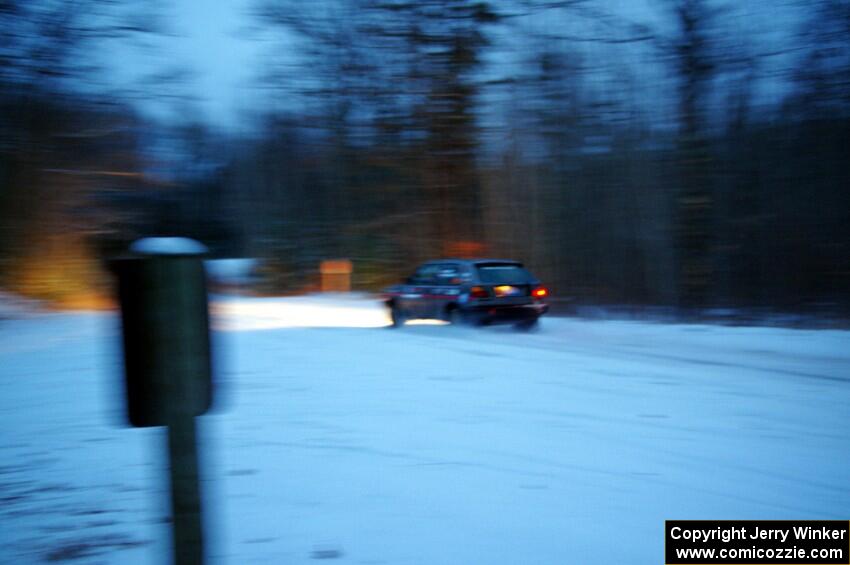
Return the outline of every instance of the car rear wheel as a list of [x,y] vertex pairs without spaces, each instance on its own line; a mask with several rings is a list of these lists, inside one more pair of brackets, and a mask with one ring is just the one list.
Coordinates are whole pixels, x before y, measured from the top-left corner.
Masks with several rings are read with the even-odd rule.
[[539,329],[539,318],[532,318],[534,319],[525,320],[514,325],[514,328],[519,331],[529,332],[534,330]]

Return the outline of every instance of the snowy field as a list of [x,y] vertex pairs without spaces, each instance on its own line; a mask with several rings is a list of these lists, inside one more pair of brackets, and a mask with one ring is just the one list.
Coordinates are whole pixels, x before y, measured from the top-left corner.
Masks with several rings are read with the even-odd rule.
[[[314,563],[468,565],[663,563],[664,519],[849,519],[850,496],[850,332],[675,325],[547,318],[538,334],[517,334],[506,328],[469,329],[417,324],[391,331],[378,304],[363,298],[230,299],[214,305],[220,386],[217,412],[201,419],[210,552],[214,563]],[[117,318],[111,314],[34,314],[0,323],[0,563],[57,562],[127,564],[168,562],[169,540],[163,430],[123,428]]]

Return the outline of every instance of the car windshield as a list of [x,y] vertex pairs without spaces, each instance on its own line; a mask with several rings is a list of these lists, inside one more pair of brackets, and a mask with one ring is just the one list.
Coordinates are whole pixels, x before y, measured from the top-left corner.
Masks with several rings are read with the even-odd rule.
[[533,281],[533,276],[526,270],[519,265],[515,264],[481,264],[476,266],[479,278],[482,283],[493,284],[521,284]]

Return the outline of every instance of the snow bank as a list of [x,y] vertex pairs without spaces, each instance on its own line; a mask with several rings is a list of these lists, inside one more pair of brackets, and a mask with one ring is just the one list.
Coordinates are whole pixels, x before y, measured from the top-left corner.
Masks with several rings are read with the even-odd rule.
[[204,261],[205,267],[209,277],[216,283],[227,285],[242,285],[249,284],[252,280],[258,265],[258,260],[250,258],[230,258],[228,259],[213,259]]
[[41,310],[42,306],[40,302],[31,299],[27,299],[15,294],[4,292],[0,292],[0,320],[8,318],[15,318],[25,316]]
[[384,305],[364,295],[344,293],[346,294],[319,294],[288,298],[261,298],[245,299],[234,297],[222,297],[214,302],[212,309],[216,329],[239,331],[268,329],[324,327],[375,328],[390,325],[389,315]]

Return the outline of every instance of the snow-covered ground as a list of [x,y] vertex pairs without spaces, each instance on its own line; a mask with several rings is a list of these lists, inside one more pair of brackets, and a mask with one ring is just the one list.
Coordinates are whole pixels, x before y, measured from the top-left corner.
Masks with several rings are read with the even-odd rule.
[[[664,519],[847,519],[850,506],[850,332],[674,325],[548,318],[539,334],[515,334],[509,328],[467,329],[422,324],[391,331],[379,304],[359,297],[222,300],[214,306],[220,387],[217,412],[201,419],[210,552],[215,563],[311,563],[320,558],[360,564],[470,564],[662,563]],[[0,564],[68,560],[75,563],[166,563],[169,549],[163,430],[123,428],[117,318],[112,314],[37,314],[0,324]]]

